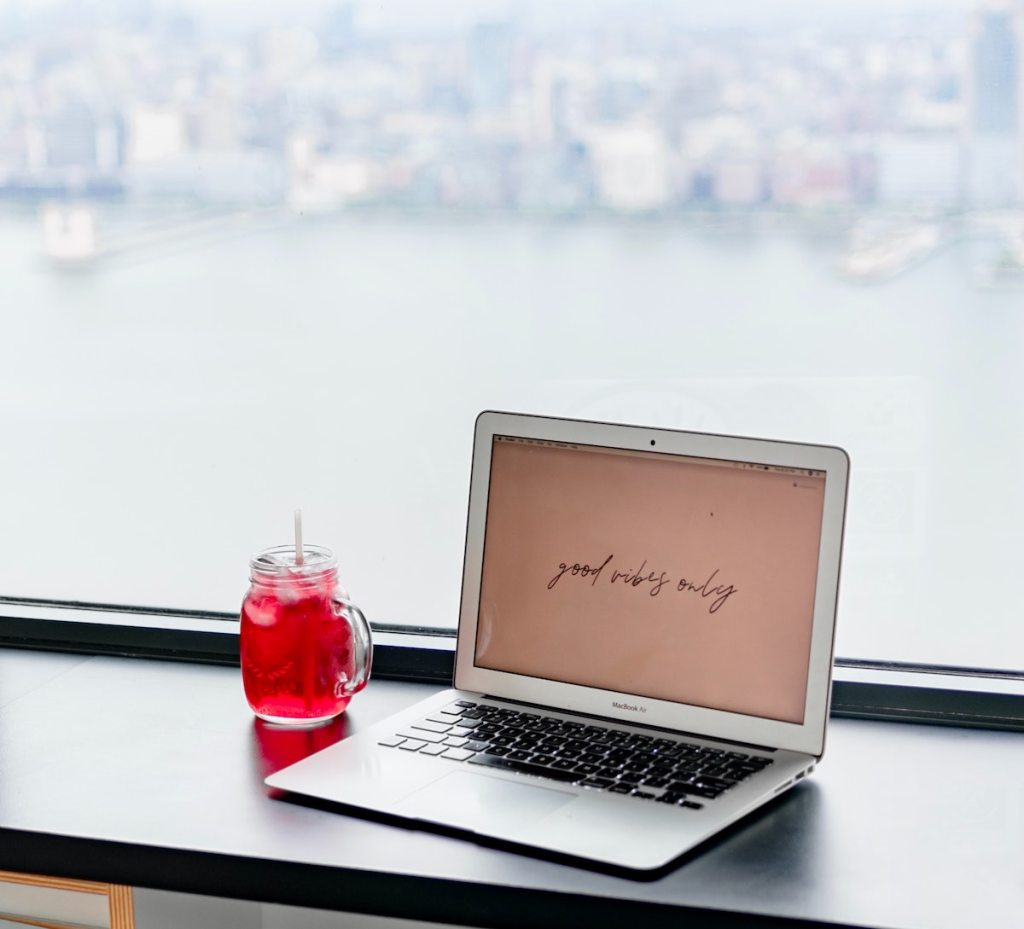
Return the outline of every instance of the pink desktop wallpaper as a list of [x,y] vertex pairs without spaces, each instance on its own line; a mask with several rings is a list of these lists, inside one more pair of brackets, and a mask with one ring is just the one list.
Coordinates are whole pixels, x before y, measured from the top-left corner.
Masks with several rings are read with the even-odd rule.
[[794,723],[803,721],[825,479],[822,474],[792,473],[689,459],[682,462],[642,453],[533,444],[498,438],[494,443],[476,654],[477,666]]

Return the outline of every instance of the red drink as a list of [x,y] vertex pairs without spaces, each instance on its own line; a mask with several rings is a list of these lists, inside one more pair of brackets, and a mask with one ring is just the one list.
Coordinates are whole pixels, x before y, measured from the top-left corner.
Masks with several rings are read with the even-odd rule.
[[364,687],[369,675],[372,651],[368,626],[360,611],[348,602],[337,581],[336,561],[328,550],[306,545],[302,564],[295,564],[294,549],[283,546],[262,553],[251,561],[251,586],[241,610],[240,645],[243,683],[247,700],[257,716],[273,723],[310,724],[327,721],[344,711],[353,694]]

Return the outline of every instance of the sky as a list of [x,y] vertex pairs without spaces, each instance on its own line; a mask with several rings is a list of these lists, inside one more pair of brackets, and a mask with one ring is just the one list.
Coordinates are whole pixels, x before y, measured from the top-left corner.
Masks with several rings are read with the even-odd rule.
[[[711,30],[740,27],[757,32],[808,28],[869,33],[880,25],[901,27],[905,17],[914,31],[922,21],[945,27],[943,20],[967,20],[972,10],[995,4],[1015,4],[1024,12],[1024,0],[716,0],[712,4],[687,0],[353,0],[356,27],[362,34],[418,37],[450,35],[464,31],[478,22],[511,19],[524,25],[528,32],[569,31],[579,25],[629,23]],[[186,10],[207,26],[226,33],[254,28],[297,26],[317,29],[322,25],[326,11],[343,5],[346,0],[0,0],[0,20],[11,16],[16,23],[24,14],[45,13],[60,16],[60,10],[100,9],[108,14],[104,19],[117,22],[118,12],[147,6],[170,11]]]
[[[695,3],[690,0],[354,0],[360,18],[393,25],[442,19],[474,21],[528,9],[534,16],[549,11],[553,15],[592,13],[609,8],[665,10],[689,21],[709,23],[787,19],[817,19],[829,15],[848,15],[852,10],[868,14],[937,11],[967,11],[985,4],[1015,2],[1024,9],[1024,0],[717,0],[712,4]],[[188,8],[200,14],[220,10],[234,14],[262,17],[286,10],[297,16],[315,14],[333,5],[338,5],[338,0],[0,0],[0,11],[44,9],[65,6],[70,2],[75,6],[126,7],[149,5],[168,8]]]

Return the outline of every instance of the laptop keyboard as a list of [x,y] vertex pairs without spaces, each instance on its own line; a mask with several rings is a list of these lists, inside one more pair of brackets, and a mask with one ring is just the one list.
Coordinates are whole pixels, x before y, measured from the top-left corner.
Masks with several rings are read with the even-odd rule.
[[463,700],[452,704],[380,741],[381,745],[485,767],[518,772],[593,789],[695,809],[773,763],[771,758],[703,746],[676,739],[639,733]]

